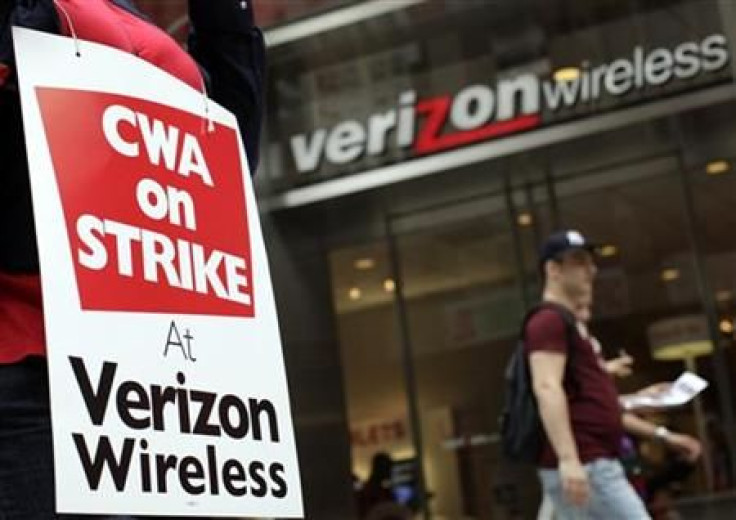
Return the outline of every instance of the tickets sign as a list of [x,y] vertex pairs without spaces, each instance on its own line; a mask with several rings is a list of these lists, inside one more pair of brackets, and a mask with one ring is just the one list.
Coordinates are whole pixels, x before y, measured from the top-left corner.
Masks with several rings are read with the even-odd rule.
[[234,116],[175,78],[134,56],[97,44],[81,41],[78,55],[71,39],[15,28],[14,33],[40,257],[47,338],[58,512],[66,513],[298,517],[302,515],[300,480],[276,312],[255,200],[241,140]]

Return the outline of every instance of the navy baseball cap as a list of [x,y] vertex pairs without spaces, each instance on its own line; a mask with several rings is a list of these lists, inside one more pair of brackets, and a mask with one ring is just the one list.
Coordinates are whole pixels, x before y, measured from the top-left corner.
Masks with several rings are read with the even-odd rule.
[[559,259],[561,255],[568,251],[576,249],[589,251],[591,254],[595,254],[600,245],[592,243],[578,231],[574,230],[563,230],[551,234],[543,244],[540,249],[539,262],[540,268],[549,260]]

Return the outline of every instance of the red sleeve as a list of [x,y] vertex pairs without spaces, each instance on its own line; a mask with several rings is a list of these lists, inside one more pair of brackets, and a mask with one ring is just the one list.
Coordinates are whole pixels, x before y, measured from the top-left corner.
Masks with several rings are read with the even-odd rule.
[[5,83],[11,71],[10,67],[4,63],[0,62],[0,87],[4,86]]
[[525,333],[525,346],[527,353],[538,351],[543,351],[558,352],[566,355],[567,350],[566,327],[564,320],[557,312],[551,309],[542,309],[531,317],[526,324]]

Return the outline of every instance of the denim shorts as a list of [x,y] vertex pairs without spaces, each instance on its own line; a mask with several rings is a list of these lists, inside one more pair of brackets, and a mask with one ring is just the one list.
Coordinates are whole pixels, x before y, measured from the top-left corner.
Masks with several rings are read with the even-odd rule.
[[109,517],[81,515],[55,515],[53,462],[48,387],[45,359],[39,358],[28,358],[22,362],[11,364],[0,364],[0,520],[45,520],[62,519],[67,520],[105,518]]
[[552,500],[554,507],[554,518],[558,520],[580,520],[584,519],[607,520],[649,520],[650,517],[642,501],[628,481],[621,465],[617,459],[598,459],[590,463],[583,465],[587,473],[591,492],[590,499],[584,507],[576,507],[566,501],[563,495],[559,472],[555,470],[540,469],[539,474],[544,494]]

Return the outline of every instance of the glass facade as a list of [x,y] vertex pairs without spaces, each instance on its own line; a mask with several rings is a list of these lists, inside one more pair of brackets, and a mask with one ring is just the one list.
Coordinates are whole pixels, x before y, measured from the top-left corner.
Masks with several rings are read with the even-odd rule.
[[[385,215],[387,237],[331,249],[333,299],[343,363],[348,417],[351,427],[395,421],[401,425],[401,438],[375,433],[370,444],[372,452],[385,451],[403,459],[420,455],[429,499],[426,508],[431,518],[532,518],[538,504],[533,475],[503,463],[497,444],[497,418],[501,411],[503,370],[515,343],[523,310],[539,296],[534,248],[550,230],[570,225],[603,242],[592,327],[610,358],[623,349],[636,359],[634,374],[618,384],[622,394],[654,382],[674,380],[685,369],[694,370],[712,383],[697,411],[693,405],[651,418],[702,439],[706,454],[692,475],[676,485],[682,503],[734,490],[732,444],[734,378],[734,268],[729,203],[734,196],[730,154],[736,129],[720,128],[719,137],[707,143],[707,156],[697,152],[711,134],[711,118],[730,113],[736,105],[730,102],[511,157],[500,166],[496,177],[483,182],[488,191]],[[652,345],[651,327],[662,320],[693,315],[711,319],[716,329],[703,332],[715,347],[707,356],[690,359],[685,355],[658,361]],[[669,459],[653,442],[640,444],[645,475],[652,478],[666,467]],[[365,477],[370,454],[366,452],[365,437],[352,435],[353,467],[357,477]],[[458,184],[489,173],[493,165],[481,164],[467,172],[451,172]],[[401,385],[401,355],[409,355],[410,372]],[[408,446],[403,432],[414,430],[414,444]],[[416,422],[411,424],[410,407],[416,406]],[[382,198],[395,200],[389,188]]]
[[592,2],[570,1],[483,2],[472,1],[425,2],[276,48],[272,54],[268,146],[274,190],[286,189],[384,166],[496,137],[549,126],[727,81],[731,74],[717,1]]
[[270,0],[263,2],[253,2],[260,25],[266,28],[285,23],[298,19],[302,19],[310,15],[339,7],[348,5],[355,2],[351,0]]
[[[730,518],[736,505],[736,431],[734,427],[736,282],[736,156],[736,90],[733,84],[736,5],[728,0],[643,0],[407,1],[341,25],[325,17],[349,8],[386,6],[380,2],[265,3],[280,31],[314,19],[313,29],[269,46],[268,120],[257,184],[280,317],[302,472],[307,518],[344,520],[359,517],[356,489],[369,475],[374,454],[387,452],[397,463],[395,493],[417,519],[449,520],[534,518],[540,501],[535,472],[503,462],[498,446],[497,418],[501,408],[504,365],[516,343],[521,316],[540,297],[536,250],[546,233],[564,227],[576,228],[604,244],[596,288],[592,328],[610,358],[623,349],[636,359],[634,375],[618,382],[622,393],[693,370],[711,383],[698,402],[650,418],[701,439],[705,455],[692,471],[649,500],[653,510],[675,509],[682,514]],[[657,349],[657,325],[694,316],[703,323],[704,356],[676,350],[665,359]],[[641,477],[653,482],[671,467],[672,456],[654,442],[639,444]],[[323,15],[301,9],[331,9]]]

